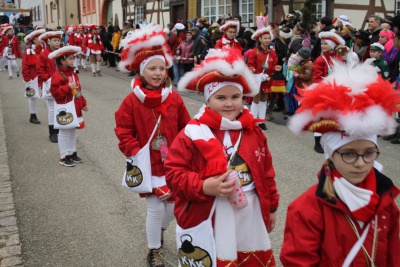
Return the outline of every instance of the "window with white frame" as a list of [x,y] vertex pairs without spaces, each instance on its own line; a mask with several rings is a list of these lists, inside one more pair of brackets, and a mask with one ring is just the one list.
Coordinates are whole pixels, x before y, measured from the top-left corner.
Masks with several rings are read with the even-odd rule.
[[202,16],[206,17],[210,23],[210,24],[217,21],[220,15],[229,14],[233,15],[232,14],[232,0],[202,0],[202,4],[203,8],[202,11]]
[[168,0],[166,0],[162,2],[162,9],[169,9],[170,5],[170,1]]
[[395,7],[395,15],[400,15],[400,0],[396,0]]
[[241,16],[242,20],[242,24],[247,27],[253,27],[254,25],[254,0],[241,0],[240,3],[240,8],[239,13]]
[[144,16],[144,5],[135,5],[135,24],[138,24],[143,20]]
[[319,20],[323,17],[326,16],[326,0],[320,0],[313,4],[315,8],[314,13],[317,20]]

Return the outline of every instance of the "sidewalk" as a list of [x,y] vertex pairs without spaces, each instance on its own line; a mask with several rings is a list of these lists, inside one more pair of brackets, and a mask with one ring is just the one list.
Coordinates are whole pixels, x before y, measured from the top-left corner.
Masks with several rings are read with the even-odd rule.
[[6,138],[3,119],[1,96],[0,99],[0,267],[23,266],[21,251],[21,245],[19,237],[19,233],[15,211],[9,166],[8,163],[8,153],[6,145]]

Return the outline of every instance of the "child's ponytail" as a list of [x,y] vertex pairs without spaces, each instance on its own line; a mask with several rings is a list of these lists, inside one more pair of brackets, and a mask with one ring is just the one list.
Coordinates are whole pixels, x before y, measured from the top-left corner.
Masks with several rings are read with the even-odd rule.
[[335,168],[332,161],[328,159],[327,158],[325,165],[324,164],[326,178],[324,183],[323,190],[324,195],[324,199],[331,201],[335,201],[336,200],[336,196],[333,185],[332,178],[332,173]]

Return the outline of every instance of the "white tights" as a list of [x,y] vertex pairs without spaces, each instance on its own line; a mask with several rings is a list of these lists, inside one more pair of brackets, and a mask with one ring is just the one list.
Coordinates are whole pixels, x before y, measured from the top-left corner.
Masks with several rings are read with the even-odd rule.
[[173,209],[174,211],[174,203],[170,202],[163,202],[156,196],[146,197],[147,212],[146,223],[146,230],[148,245],[149,249],[157,249],[161,247],[161,235],[162,229],[166,229],[170,223],[174,218]]
[[62,159],[66,157],[64,156],[71,155],[72,155],[72,153],[76,152],[77,134],[77,132],[76,128],[72,128],[74,129],[60,129],[58,135],[58,143],[60,154],[60,158]]
[[54,118],[55,100],[53,99],[47,99],[46,103],[48,111],[48,125],[54,125]]
[[9,76],[12,76],[12,67],[15,68],[16,72],[19,73],[19,68],[17,64],[16,59],[9,59],[7,60],[8,66],[8,70]]
[[30,114],[36,114],[37,98],[34,98],[30,97],[29,100],[29,110]]

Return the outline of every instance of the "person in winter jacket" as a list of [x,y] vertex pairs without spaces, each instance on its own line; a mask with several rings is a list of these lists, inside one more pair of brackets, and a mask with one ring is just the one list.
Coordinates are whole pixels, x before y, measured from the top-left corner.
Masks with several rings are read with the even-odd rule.
[[[318,23],[317,23],[321,32],[329,32],[334,30],[335,28],[333,24],[332,23],[332,19],[328,17],[322,17]],[[317,38],[316,42],[312,49],[312,60],[315,61],[321,54],[322,53],[321,48],[321,39],[319,38]]]
[[[251,112],[255,118],[258,118],[264,120],[267,112],[267,103],[268,95],[271,91],[272,79],[272,75],[274,71],[281,71],[283,66],[277,65],[278,58],[274,49],[270,49],[270,43],[273,38],[273,34],[269,25],[268,27],[259,29],[252,35],[252,39],[257,40],[257,45],[250,54],[247,63],[247,65],[253,73],[258,74],[260,82],[260,92],[254,96],[251,106]],[[267,126],[263,122],[258,125],[263,131],[267,131]],[[275,97],[270,103],[268,108],[272,110],[275,103]]]
[[22,60],[22,75],[25,83],[26,89],[26,96],[29,97],[29,105],[30,117],[29,122],[35,124],[40,124],[40,122],[37,118],[36,114],[36,110],[37,100],[40,96],[40,91],[41,85],[38,81],[38,76],[36,68],[36,64],[38,56],[41,52],[42,48],[41,42],[38,37],[46,31],[43,29],[33,31],[24,38],[25,43],[29,43],[28,47],[25,49],[24,54]]
[[9,79],[13,79],[12,73],[13,67],[15,70],[18,78],[20,75],[20,70],[17,64],[16,59],[18,58],[22,58],[20,46],[17,36],[14,35],[14,31],[12,26],[8,26],[3,29],[3,33],[5,37],[3,41],[3,51],[1,51],[3,57],[7,58],[7,66],[9,75]]
[[388,63],[383,59],[382,54],[384,50],[384,46],[378,43],[375,43],[370,46],[370,55],[373,60],[371,64],[376,67],[377,72],[381,75],[383,79],[387,79],[389,78],[390,70]]
[[395,82],[397,77],[395,73],[395,68],[396,68],[400,67],[395,65],[397,56],[399,52],[399,49],[395,46],[394,45],[393,39],[395,35],[392,31],[384,29],[382,29],[379,34],[379,43],[383,45],[384,46],[384,50],[382,54],[383,59],[388,63],[390,71],[389,77],[391,82]]
[[[313,70],[314,68],[312,83],[317,83],[321,82],[323,78],[328,76],[332,72],[332,68],[333,60],[343,61],[342,56],[338,55],[335,49],[338,45],[345,45],[345,41],[338,34],[331,32],[320,32],[319,36],[321,47],[322,52],[320,56],[316,58],[313,64]],[[314,132],[314,137],[315,141],[314,150],[318,153],[323,154],[323,149],[320,143],[321,136],[318,132]]]
[[191,70],[194,66],[193,59],[193,50],[194,40],[192,40],[192,32],[187,30],[186,35],[186,39],[177,47],[176,54],[179,58],[179,76],[178,80],[187,72]]
[[388,81],[384,81],[377,73],[374,67],[367,63],[352,65],[337,62],[333,68],[333,73],[321,82],[300,92],[300,106],[289,124],[289,128],[296,134],[306,131],[317,131],[321,133],[326,160],[318,174],[318,182],[290,204],[288,208],[282,248],[280,258],[283,266],[400,266],[399,209],[395,201],[400,191],[387,176],[381,173],[382,165],[375,161],[380,153],[377,136],[395,133],[397,124],[391,115],[396,109],[400,99]]
[[370,57],[369,51],[370,47],[370,42],[368,32],[367,32],[363,30],[359,30],[355,32],[353,47],[352,45],[351,50],[351,51],[356,53],[358,57],[360,62],[363,62]]
[[39,36],[39,40],[46,44],[46,48],[39,54],[36,64],[36,68],[38,76],[38,80],[39,84],[42,84],[42,98],[46,100],[46,104],[48,111],[48,116],[49,138],[51,142],[56,143],[58,142],[58,129],[54,129],[54,99],[50,92],[51,78],[56,70],[56,65],[55,60],[51,59],[48,57],[50,53],[60,48],[60,42],[63,32],[61,31],[49,31],[51,32],[46,32]]
[[[178,260],[183,267],[185,262],[194,262],[199,266],[240,266],[247,267],[276,266],[268,233],[274,229],[279,198],[274,177],[275,175],[270,152],[268,148],[266,137],[256,124],[257,120],[242,103],[243,95],[255,95],[258,90],[253,75],[247,68],[242,56],[234,49],[225,47],[221,50],[211,49],[205,60],[192,71],[186,74],[178,84],[178,90],[192,90],[204,92],[206,103],[175,139],[165,162],[167,182],[175,198],[175,208],[174,212],[177,222],[176,239],[178,243]],[[195,253],[184,253],[189,245],[210,256],[206,258]],[[243,189],[246,200],[241,195],[236,198],[231,195],[235,192],[235,183],[238,190]]]
[[[128,37],[125,48],[121,55],[121,60],[118,67],[128,72],[133,71],[138,71],[141,75],[131,81],[132,91],[123,101],[115,114],[116,125],[115,132],[119,142],[118,146],[123,154],[128,158],[140,158],[143,153],[138,153],[149,141],[150,147],[150,159],[145,158],[145,162],[151,165],[151,174],[143,179],[151,179],[152,190],[148,193],[139,195],[144,197],[147,209],[146,224],[146,231],[148,247],[147,260],[150,267],[160,267],[164,266],[161,256],[162,234],[167,228],[169,223],[174,219],[173,212],[174,204],[170,189],[166,184],[164,162],[165,158],[174,139],[191,118],[179,94],[172,90],[171,80],[167,75],[167,70],[172,64],[172,57],[163,28],[159,25],[154,26],[150,24],[138,29]],[[138,185],[134,183],[132,187]]]
[[221,39],[217,41],[217,42],[214,47],[216,49],[220,49],[225,46],[227,46],[231,48],[236,49],[238,53],[242,54],[243,48],[240,44],[236,39],[236,35],[240,28],[240,23],[236,21],[229,21],[220,27],[220,30],[224,32],[224,33]]
[[82,93],[82,90],[78,75],[74,71],[74,54],[79,53],[82,48],[75,46],[66,46],[54,51],[49,54],[49,58],[55,60],[58,68],[52,76],[50,91],[57,104],[65,104],[74,100],[74,105],[77,117],[79,124],[77,128],[66,129],[60,128],[58,136],[58,143],[60,154],[60,164],[67,167],[71,167],[75,166],[75,163],[81,163],[84,161],[77,154],[77,129],[81,129],[85,128],[85,124],[83,120],[82,110],[88,111],[87,103],[85,98]]
[[[169,45],[172,53],[172,55],[176,55],[177,49],[180,44],[184,41],[186,37],[185,32],[185,26],[181,23],[176,23],[174,28],[176,29],[176,34],[172,35],[169,41]],[[173,65],[173,84],[176,85],[179,81],[180,76],[179,74],[180,62],[176,60],[174,60]]]

